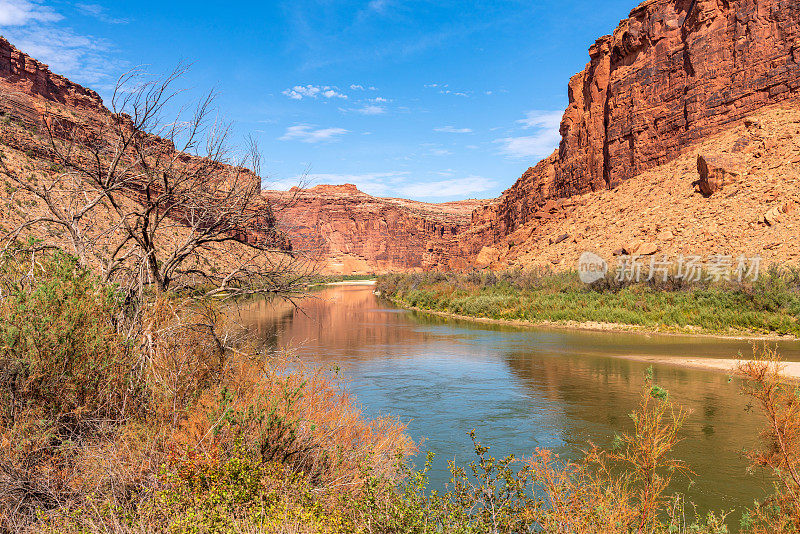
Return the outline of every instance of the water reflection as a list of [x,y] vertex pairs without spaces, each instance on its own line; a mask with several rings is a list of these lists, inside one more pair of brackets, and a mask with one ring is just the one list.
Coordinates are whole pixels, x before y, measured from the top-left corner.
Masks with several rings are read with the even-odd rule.
[[[627,354],[724,358],[752,350],[746,341],[553,330],[520,329],[455,321],[395,309],[374,297],[370,287],[332,287],[303,302],[301,310],[287,303],[254,305],[242,310],[242,320],[271,348],[291,347],[310,364],[338,365],[351,380],[349,386],[369,416],[390,413],[409,423],[409,431],[416,440],[424,438],[423,449],[438,453],[432,483],[441,484],[447,479],[446,460],[471,461],[471,444],[466,433],[475,428],[481,440],[492,446],[492,455],[525,454],[538,447],[549,448],[567,457],[576,458],[589,441],[608,446],[616,432],[630,428],[628,415],[638,403],[647,364],[619,357]],[[676,481],[674,489],[686,492],[701,510],[747,506],[769,486],[763,477],[748,475],[742,451],[755,445],[761,416],[745,411],[746,400],[738,395],[738,384],[723,373],[654,365],[655,380],[670,391],[672,398],[692,410],[677,452],[698,476],[692,487],[686,479]],[[800,345],[784,342],[780,349],[789,359],[800,359]]]

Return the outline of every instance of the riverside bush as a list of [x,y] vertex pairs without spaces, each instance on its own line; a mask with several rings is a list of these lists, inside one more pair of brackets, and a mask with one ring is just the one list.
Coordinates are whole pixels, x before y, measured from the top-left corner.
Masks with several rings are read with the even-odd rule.
[[581,283],[574,272],[553,273],[548,271],[523,272],[514,271],[495,274],[476,271],[466,273],[396,274],[380,276],[377,288],[382,295],[403,306],[482,318],[539,322],[593,322],[616,323],[668,330],[691,327],[713,333],[739,332],[768,333],[800,336],[800,276],[796,271],[771,268],[754,282],[743,283],[722,281],[715,283],[705,280],[693,285],[675,277],[638,283],[607,278],[589,286]]
[[[125,316],[124,299],[69,256],[58,253],[10,254],[0,258],[0,511],[0,532],[155,532],[172,531],[226,532],[272,525],[275,532],[284,532],[289,524],[312,525],[302,532],[345,532],[329,521],[336,508],[320,509],[324,501],[301,500],[302,495],[326,495],[329,500],[359,493],[367,468],[388,485],[394,480],[396,459],[414,450],[401,425],[391,418],[366,419],[337,379],[320,371],[303,369],[291,358],[250,351],[247,339],[238,335],[218,303],[164,295],[144,305],[133,326]],[[292,487],[299,500],[272,500],[266,508],[256,501],[271,492],[256,493],[254,487]],[[182,512],[193,511],[198,521],[180,521]]]

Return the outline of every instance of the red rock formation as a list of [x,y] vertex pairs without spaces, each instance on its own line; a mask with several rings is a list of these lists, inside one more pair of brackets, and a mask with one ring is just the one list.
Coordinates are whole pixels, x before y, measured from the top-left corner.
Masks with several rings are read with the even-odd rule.
[[561,123],[562,140],[558,151],[526,172],[495,206],[475,213],[473,228],[477,241],[500,239],[531,220],[548,199],[612,188],[650,168],[673,160],[686,148],[763,107],[797,97],[800,80],[800,2],[792,0],[647,0],[633,10],[612,34],[601,38],[589,49],[590,63],[569,82],[569,104]]
[[[56,136],[77,132],[77,138],[101,139],[110,129],[104,127],[112,118],[133,128],[131,119],[124,115],[115,116],[105,107],[101,98],[97,93],[50,71],[49,67],[18,50],[4,38],[0,36],[0,117],[10,118],[27,126],[25,132],[0,126],[0,143],[40,159],[53,159],[45,135],[34,133],[42,131],[45,123],[51,125]],[[255,194],[259,202],[249,207],[252,211],[249,227],[235,230],[236,239],[245,243],[274,243],[281,248],[290,249],[290,243],[274,232],[274,217],[266,203],[261,203],[260,191],[261,178],[248,169],[221,164],[210,170],[214,177],[222,181],[233,179],[244,181]],[[172,157],[176,148],[171,141],[147,134],[146,139],[157,150]],[[197,167],[207,166],[207,161],[185,153],[178,153],[175,158],[178,164]],[[129,197],[137,201],[137,183],[130,182]],[[175,209],[175,219],[180,220],[185,216]]]
[[360,191],[352,183],[339,186],[322,185],[306,190],[293,190],[287,193],[265,191],[266,196],[276,202],[289,204],[287,208],[278,210],[282,230],[287,233],[292,241],[294,250],[308,254],[317,260],[322,271],[335,274],[376,273],[437,268],[445,269],[462,268],[466,265],[457,237],[461,230],[469,225],[471,212],[486,201],[467,201],[438,204],[431,204],[399,199],[374,197]]
[[99,95],[95,92],[73,82],[62,76],[52,73],[48,66],[23,53],[14,47],[0,35],[0,80],[2,87],[0,94],[0,111],[14,114],[19,118],[32,122],[39,121],[46,102],[58,103],[69,109],[81,112],[102,113],[107,112]]

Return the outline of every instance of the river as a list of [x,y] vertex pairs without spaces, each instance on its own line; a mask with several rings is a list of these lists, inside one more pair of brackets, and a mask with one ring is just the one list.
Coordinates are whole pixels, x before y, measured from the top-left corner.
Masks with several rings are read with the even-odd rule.
[[[749,342],[708,338],[510,327],[464,322],[398,309],[375,296],[371,286],[331,286],[302,301],[299,308],[287,303],[256,303],[241,310],[241,320],[271,349],[291,348],[306,363],[340,370],[368,417],[391,414],[408,424],[408,432],[421,445],[420,462],[429,449],[437,454],[431,477],[432,487],[441,487],[448,478],[447,459],[463,464],[473,460],[469,431],[475,429],[480,440],[491,447],[492,456],[524,455],[538,447],[551,449],[566,458],[578,458],[588,441],[608,447],[615,434],[632,428],[628,415],[638,404],[648,363],[626,359],[625,355],[728,358],[753,352]],[[739,394],[739,384],[724,373],[654,364],[654,381],[668,390],[673,400],[691,410],[675,453],[694,471],[693,482],[686,478],[675,479],[672,489],[681,492],[702,511],[741,508],[764,496],[771,485],[763,473],[748,474],[744,451],[756,446],[763,417],[748,408],[748,400]],[[788,360],[800,361],[800,343],[788,342],[780,344],[781,353]]]

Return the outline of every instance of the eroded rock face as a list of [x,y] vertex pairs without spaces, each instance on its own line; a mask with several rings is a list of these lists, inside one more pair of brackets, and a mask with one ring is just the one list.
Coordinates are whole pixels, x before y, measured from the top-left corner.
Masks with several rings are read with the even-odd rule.
[[[48,66],[21,52],[0,35],[0,144],[27,154],[29,158],[53,160],[43,126],[49,124],[55,137],[67,135],[80,126],[79,130],[93,139],[102,139],[102,132],[110,130],[105,126],[112,116],[123,126],[134,127],[130,118],[124,115],[114,116],[97,93],[51,71]],[[253,245],[273,242],[276,247],[288,250],[292,245],[282,236],[276,235],[274,228],[275,219],[268,204],[259,195],[261,178],[248,169],[221,164],[213,175],[223,182],[232,176],[239,181],[246,181],[255,193],[257,201],[248,207],[255,215],[247,228],[238,229],[235,234],[236,240]],[[170,141],[151,134],[145,134],[145,138],[157,150],[176,161],[176,165],[191,165],[197,157],[184,153],[177,153],[174,144]],[[139,193],[134,182],[128,188],[130,198],[134,200]],[[25,126],[24,130],[4,126],[12,120]],[[174,219],[184,222],[185,214],[175,209]]]
[[800,80],[800,2],[792,0],[647,0],[633,10],[612,35],[602,37],[589,49],[590,63],[569,81],[569,105],[560,124],[562,139],[558,151],[526,172],[493,206],[475,214],[473,233],[488,241],[500,239],[536,217],[547,200],[611,188],[649,169],[672,160],[689,146],[766,106],[797,97]]
[[48,102],[57,103],[72,110],[85,112],[102,113],[106,111],[101,98],[96,92],[74,83],[62,76],[52,73],[48,66],[19,51],[4,38],[0,36],[0,79],[5,84],[0,92],[0,111],[8,113],[12,112],[19,118],[31,123],[39,120]]
[[432,269],[459,269],[467,266],[458,241],[459,232],[469,225],[472,211],[485,201],[467,201],[438,204],[430,204],[408,200],[374,197],[360,191],[352,183],[338,186],[322,185],[310,189],[285,192],[265,191],[265,195],[278,205],[287,204],[285,209],[278,209],[280,227],[291,239],[294,250],[317,261],[321,272],[336,274],[371,273]]

